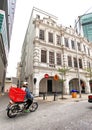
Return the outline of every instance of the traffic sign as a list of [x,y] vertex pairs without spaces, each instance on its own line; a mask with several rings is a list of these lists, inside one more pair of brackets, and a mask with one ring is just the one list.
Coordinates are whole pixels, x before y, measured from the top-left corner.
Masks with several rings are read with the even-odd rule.
[[44,77],[47,78],[50,76],[47,74],[45,74]]
[[59,78],[60,77],[56,74],[54,77],[54,80],[58,80]]

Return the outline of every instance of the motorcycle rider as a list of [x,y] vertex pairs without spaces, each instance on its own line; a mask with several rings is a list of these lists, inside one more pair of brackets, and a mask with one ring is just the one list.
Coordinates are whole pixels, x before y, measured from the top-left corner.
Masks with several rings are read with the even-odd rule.
[[26,90],[26,97],[24,97],[28,100],[27,101],[26,100],[27,104],[25,108],[24,112],[29,112],[29,108],[30,106],[33,102],[33,96],[28,87],[28,82],[23,82],[23,84],[22,88],[25,92]]

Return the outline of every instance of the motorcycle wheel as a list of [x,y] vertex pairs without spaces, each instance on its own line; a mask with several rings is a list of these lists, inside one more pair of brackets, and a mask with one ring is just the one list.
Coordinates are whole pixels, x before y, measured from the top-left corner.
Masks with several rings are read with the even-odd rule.
[[30,112],[34,112],[38,107],[38,103],[37,102],[33,102],[31,106],[29,107],[30,111]]
[[16,117],[17,113],[17,107],[15,106],[13,106],[7,110],[7,116],[10,118]]

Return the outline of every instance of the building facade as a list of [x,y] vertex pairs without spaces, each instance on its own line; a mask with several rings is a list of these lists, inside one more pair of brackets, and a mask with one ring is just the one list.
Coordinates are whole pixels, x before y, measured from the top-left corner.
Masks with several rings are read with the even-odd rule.
[[12,78],[6,78],[5,81],[5,88],[4,92],[7,93],[8,93],[10,88],[13,87],[17,87],[17,80],[19,80],[15,77],[10,77]]
[[9,14],[8,17],[9,31],[9,37],[11,40],[12,31],[14,19],[15,10],[16,6],[16,0],[8,0],[8,8],[9,6],[8,11]]
[[[56,21],[52,18],[49,16],[41,17],[40,15],[36,14],[30,18],[29,24],[27,30],[24,41],[22,49],[21,60],[22,67],[21,68],[20,80],[21,82],[25,80],[29,82],[29,86],[31,90],[35,96],[39,96],[40,93],[45,93],[62,92],[62,86],[64,94],[70,94],[71,89],[75,89],[77,90],[81,89],[81,92],[86,93],[90,93],[91,91],[91,76],[92,56],[92,44],[86,40],[87,39],[77,34],[75,30],[71,27],[65,27],[58,25]],[[61,73],[60,74],[59,69],[63,70],[67,70],[66,71],[65,73]],[[64,83],[64,84],[61,83],[59,79],[63,79]],[[57,76],[60,78],[57,80],[55,80],[55,76]]]
[[[15,10],[16,0],[10,0],[12,1],[8,0],[0,0],[0,91],[4,92],[2,91],[4,91],[5,81],[6,72],[8,61],[8,56],[10,45],[10,40],[12,27],[13,23],[14,15]],[[11,8],[11,12],[10,10]]]

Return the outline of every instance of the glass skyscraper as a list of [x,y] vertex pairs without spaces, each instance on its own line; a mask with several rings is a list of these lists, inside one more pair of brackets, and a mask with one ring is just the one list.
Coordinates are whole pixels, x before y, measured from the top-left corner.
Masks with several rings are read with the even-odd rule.
[[92,42],[92,13],[90,13],[80,16],[80,22],[82,26],[83,33],[84,37],[86,37],[88,41]]
[[4,92],[2,91],[4,91],[4,86],[6,74],[6,72],[8,61],[8,55],[10,46],[10,42],[12,30],[13,21],[14,17],[15,10],[16,0],[0,0],[0,91]]

